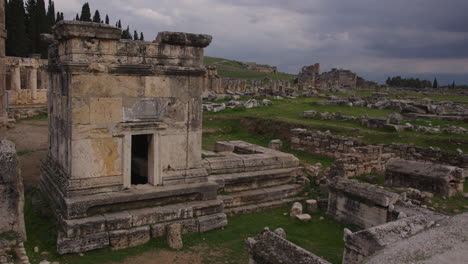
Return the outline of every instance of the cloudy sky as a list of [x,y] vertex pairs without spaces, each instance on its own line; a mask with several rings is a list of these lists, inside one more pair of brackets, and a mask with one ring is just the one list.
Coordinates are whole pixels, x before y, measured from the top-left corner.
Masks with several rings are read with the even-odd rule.
[[[454,81],[468,84],[468,0],[156,0],[89,0],[92,12],[98,8],[102,16],[109,14],[112,23],[121,18],[123,26],[130,25],[131,30],[143,31],[146,40],[153,40],[159,31],[179,31],[211,34],[214,38],[212,43],[206,50],[206,55],[244,61],[251,61],[278,66],[282,72],[298,73],[302,66],[320,62],[322,72],[334,67],[350,69],[369,79],[383,82],[386,77],[398,74],[432,79],[436,76],[442,84]],[[65,19],[72,19],[86,0],[55,0],[56,9],[65,12]]]

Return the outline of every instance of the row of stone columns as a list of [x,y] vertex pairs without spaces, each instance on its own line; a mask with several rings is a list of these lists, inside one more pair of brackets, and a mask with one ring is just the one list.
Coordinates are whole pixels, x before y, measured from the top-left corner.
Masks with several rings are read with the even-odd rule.
[[[27,77],[28,81],[26,88],[31,90],[32,99],[35,100],[37,99],[37,89],[38,87],[37,82],[38,84],[37,75],[37,68],[33,67],[26,67],[28,78]],[[17,93],[21,92],[21,83],[20,66],[12,66],[11,69],[11,90],[15,90]],[[41,71],[41,89],[46,89],[46,80],[47,76],[45,71]]]

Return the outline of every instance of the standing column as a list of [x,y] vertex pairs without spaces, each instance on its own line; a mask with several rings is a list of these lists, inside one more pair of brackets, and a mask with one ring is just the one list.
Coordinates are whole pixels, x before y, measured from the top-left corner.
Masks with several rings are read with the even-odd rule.
[[21,80],[20,71],[20,67],[16,65],[12,65],[11,68],[11,90],[15,90],[18,94],[18,96],[21,89]]
[[37,69],[33,67],[32,67],[28,69],[29,79],[29,87],[27,88],[31,89],[32,100],[37,100]]
[[40,89],[47,89],[47,85],[48,77],[46,70],[43,69],[45,68],[40,68],[39,71],[40,71],[41,81]]

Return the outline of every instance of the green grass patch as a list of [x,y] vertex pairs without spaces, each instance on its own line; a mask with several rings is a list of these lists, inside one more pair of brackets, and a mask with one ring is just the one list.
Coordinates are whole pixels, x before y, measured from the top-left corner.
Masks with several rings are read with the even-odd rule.
[[46,120],[48,118],[47,114],[39,114],[41,115],[37,115],[32,117],[22,119],[19,121],[24,121],[39,120]]
[[[183,236],[184,248],[182,252],[197,252],[204,256],[204,263],[247,263],[248,256],[244,246],[244,240],[248,237],[253,237],[260,233],[264,227],[269,227],[273,230],[280,227],[286,230],[288,240],[334,263],[341,263],[343,248],[343,228],[354,228],[339,223],[328,217],[322,212],[312,215],[312,221],[308,223],[303,223],[284,214],[289,212],[289,206],[257,213],[234,216],[228,218],[229,225],[221,230],[215,230],[205,233],[194,233]],[[55,247],[58,227],[55,222],[53,217],[42,218],[35,214],[31,205],[31,198],[36,190],[29,190],[26,194],[25,213],[26,227],[28,238],[25,246],[32,263],[38,263],[42,260],[55,261],[66,264],[86,264],[120,262],[129,257],[142,255],[146,252],[156,252],[164,249],[169,250],[164,238],[153,239],[147,244],[127,249],[114,251],[110,249],[102,249],[84,253],[84,256],[72,254],[60,256],[56,252]],[[39,253],[34,253],[34,246],[38,246],[41,252],[49,252],[44,257]],[[322,216],[325,220],[318,220]]]
[[377,116],[385,116],[394,111],[388,110],[370,109],[362,107],[334,106],[322,106],[313,103],[324,99],[314,97],[309,98],[301,98],[278,100],[274,100],[272,106],[249,109],[228,109],[218,113],[204,113],[205,118],[204,127],[209,126],[210,122],[206,121],[213,117],[226,118],[238,118],[251,117],[263,119],[267,119],[295,124],[302,125],[310,129],[323,131],[330,130],[334,135],[338,135],[357,138],[361,139],[363,142],[371,144],[389,144],[394,143],[411,144],[422,147],[437,147],[443,150],[450,151],[454,151],[458,148],[468,153],[468,136],[464,135],[450,135],[443,133],[422,133],[414,131],[404,131],[400,132],[390,131],[383,129],[374,129],[363,126],[357,122],[334,120],[321,120],[306,118],[302,117],[302,113],[307,110],[325,111],[332,112],[341,112],[347,115],[362,116],[360,115]]

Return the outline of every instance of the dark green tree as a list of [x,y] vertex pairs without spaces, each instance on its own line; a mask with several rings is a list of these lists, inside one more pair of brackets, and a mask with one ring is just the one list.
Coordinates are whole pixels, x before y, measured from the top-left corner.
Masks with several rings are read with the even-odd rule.
[[36,22],[37,21],[36,14],[37,4],[36,0],[27,0],[26,5],[26,14],[25,18],[26,28],[26,32],[28,40],[28,53],[35,53],[38,48],[36,40],[36,36],[38,35],[38,26]]
[[122,29],[121,20],[118,20],[117,25],[116,26],[121,29]]
[[122,33],[122,39],[132,39],[132,35],[131,35],[129,26],[127,26],[127,29],[123,30]]
[[79,14],[77,13],[74,20],[79,21],[80,19]]
[[106,14],[105,20],[105,24],[109,24],[110,23],[108,15]]
[[144,35],[142,31],[140,34],[140,40],[143,41],[144,41]]
[[438,82],[436,77],[433,82],[432,88],[438,88],[439,87]]
[[91,13],[90,9],[89,4],[87,1],[82,7],[81,15],[80,16],[79,20],[82,21],[91,22]]
[[451,86],[454,90],[456,87],[455,81],[454,80]]
[[139,36],[137,31],[135,30],[134,29],[133,39],[135,40],[139,40]]
[[50,28],[56,23],[55,10],[54,2],[50,0],[49,0],[48,4],[47,15],[48,21],[49,31],[50,33]]
[[16,56],[23,57],[27,56],[28,50],[28,39],[26,33],[25,13],[24,4],[23,0],[10,0],[5,6],[6,24],[6,28],[8,32],[8,37],[6,41],[6,56]]
[[98,10],[96,10],[94,15],[93,18],[93,22],[100,23],[101,23],[101,19],[100,14]]

